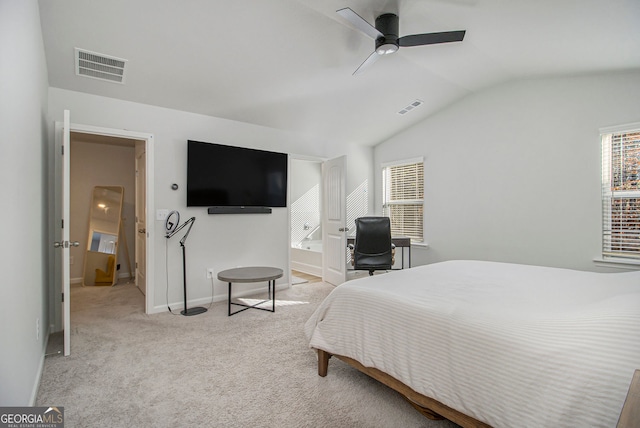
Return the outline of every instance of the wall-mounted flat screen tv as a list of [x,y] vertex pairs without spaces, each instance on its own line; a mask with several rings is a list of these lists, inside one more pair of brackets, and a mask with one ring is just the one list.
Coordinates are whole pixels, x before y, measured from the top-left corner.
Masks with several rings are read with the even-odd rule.
[[286,207],[288,158],[287,154],[254,149],[245,148],[188,140],[187,182],[187,206],[192,207],[200,206],[245,207]]

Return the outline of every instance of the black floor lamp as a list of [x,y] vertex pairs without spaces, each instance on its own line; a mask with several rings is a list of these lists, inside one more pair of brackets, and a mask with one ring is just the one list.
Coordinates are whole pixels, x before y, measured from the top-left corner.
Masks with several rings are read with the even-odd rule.
[[208,310],[203,307],[199,307],[187,308],[187,297],[186,274],[186,262],[185,243],[188,236],[195,221],[195,217],[192,217],[180,226],[178,226],[180,219],[179,211],[172,211],[167,217],[165,224],[165,228],[166,232],[165,237],[169,239],[181,230],[187,226],[189,226],[185,234],[180,241],[180,245],[182,249],[183,263],[183,280],[184,302],[184,308],[181,312],[182,315],[189,316],[200,314],[205,312]]

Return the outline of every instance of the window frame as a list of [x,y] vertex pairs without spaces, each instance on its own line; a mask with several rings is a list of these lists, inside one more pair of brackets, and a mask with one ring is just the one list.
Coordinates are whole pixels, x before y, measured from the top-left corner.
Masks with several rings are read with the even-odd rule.
[[[389,162],[381,163],[382,199],[382,209],[383,215],[389,217],[391,220],[390,206],[411,205],[420,205],[422,209],[422,216],[420,219],[420,228],[421,236],[419,237],[412,235],[403,235],[405,236],[410,236],[412,244],[422,244],[425,242],[424,233],[424,158],[421,157],[405,159]],[[422,168],[422,176],[423,181],[422,186],[422,199],[406,199],[390,200],[388,181],[387,177],[389,168],[410,165],[414,164],[421,164]],[[392,218],[392,231],[394,228]]]
[[[640,182],[635,189],[612,189],[615,181],[612,151],[613,137],[628,134],[640,133],[640,122],[600,129],[602,174],[601,179],[601,195],[602,211],[601,234],[602,243],[601,252],[603,261],[636,263],[640,262],[640,228],[636,229],[617,227],[623,236],[627,230],[638,232],[629,232],[638,236],[624,245],[626,236],[615,238],[613,237],[616,226],[614,211],[612,207],[615,201],[621,201],[635,199],[640,200]],[[615,249],[615,247],[629,246],[633,248],[635,244],[638,249],[636,253],[628,248]],[[640,208],[636,208],[631,215],[640,216]],[[625,219],[618,220],[618,225],[625,225]],[[636,168],[640,171],[640,167]]]

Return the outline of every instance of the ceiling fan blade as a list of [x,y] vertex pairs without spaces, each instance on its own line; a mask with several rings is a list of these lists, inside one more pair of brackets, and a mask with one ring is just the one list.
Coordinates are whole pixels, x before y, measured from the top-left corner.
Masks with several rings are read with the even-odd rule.
[[337,13],[351,23],[357,29],[375,40],[379,37],[383,37],[382,33],[351,9],[347,7],[336,11]]
[[352,75],[354,76],[360,74],[361,74],[369,67],[378,60],[381,55],[374,51],[353,73]]
[[398,41],[399,46],[403,47],[436,44],[452,42],[459,42],[463,40],[465,35],[465,30],[458,31],[454,31],[431,33],[411,35],[400,37]]

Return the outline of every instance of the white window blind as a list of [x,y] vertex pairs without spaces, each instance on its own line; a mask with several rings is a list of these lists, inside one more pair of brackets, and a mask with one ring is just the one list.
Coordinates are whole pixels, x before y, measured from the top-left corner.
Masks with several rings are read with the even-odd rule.
[[409,237],[415,242],[423,242],[423,216],[424,194],[424,173],[423,160],[414,162],[390,165],[383,168],[383,205],[384,215],[388,216],[391,222],[392,236],[402,236]]
[[640,258],[640,129],[626,131],[621,131],[602,134],[602,184],[603,220],[603,258]]

